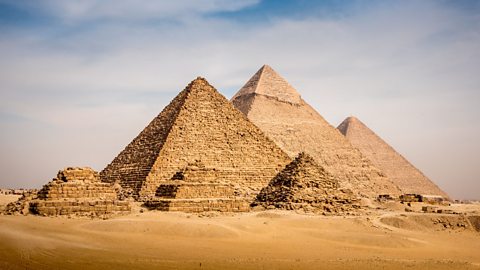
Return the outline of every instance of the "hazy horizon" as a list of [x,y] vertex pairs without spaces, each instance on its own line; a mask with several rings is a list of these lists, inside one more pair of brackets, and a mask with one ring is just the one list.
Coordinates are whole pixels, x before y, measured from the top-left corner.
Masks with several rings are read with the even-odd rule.
[[0,95],[1,99],[0,122],[1,131],[0,140],[0,188],[40,187],[55,177],[58,170],[70,166],[88,166],[100,171],[195,77],[203,76],[228,99],[264,64],[268,64],[293,85],[307,102],[335,127],[347,117],[353,115],[357,117],[455,199],[480,199],[480,167],[480,128],[476,120],[480,114],[480,2],[474,1],[239,1],[228,0],[158,2],[142,1],[62,1],[58,0],[32,1],[0,0]]

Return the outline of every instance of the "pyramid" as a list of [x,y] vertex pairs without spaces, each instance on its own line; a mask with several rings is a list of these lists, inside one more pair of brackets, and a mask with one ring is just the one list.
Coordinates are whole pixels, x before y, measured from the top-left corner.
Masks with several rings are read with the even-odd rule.
[[100,181],[98,173],[89,168],[68,167],[58,172],[57,177],[45,185],[38,191],[36,199],[30,202],[30,209],[32,213],[46,216],[63,215],[98,216],[102,216],[122,213],[126,214],[130,212],[131,208],[128,201],[124,201],[118,200],[116,191],[112,185]]
[[419,170],[387,143],[377,135],[358,119],[354,117],[348,117],[338,126],[338,130],[356,147],[379,168],[400,188],[403,193],[408,194],[437,195],[448,199],[448,195],[437,186]]
[[241,111],[270,138],[292,158],[299,152],[305,152],[313,157],[319,165],[323,167],[331,174],[338,179],[342,187],[350,189],[361,196],[373,198],[380,194],[400,195],[399,189],[357,149],[352,146],[346,138],[301,98],[297,91],[270,67],[265,64],[238,92],[231,100],[235,107]]
[[268,186],[262,189],[255,200],[254,205],[261,205],[265,207],[273,206],[284,209],[291,210],[303,209],[309,211],[327,213],[347,212],[359,207],[358,204],[359,201],[350,190],[342,190],[337,180],[323,168],[316,163],[309,155],[302,152],[290,163],[270,182]]
[[[197,78],[173,99],[165,108],[100,174],[102,181],[119,183],[123,188],[131,190],[136,198],[140,200],[157,199],[156,203],[160,208],[169,210],[201,206],[207,208],[218,203],[218,198],[224,201],[235,200],[231,197],[253,199],[258,193],[291,159],[240,112],[223,96],[203,78]],[[204,200],[194,204],[191,200]]]

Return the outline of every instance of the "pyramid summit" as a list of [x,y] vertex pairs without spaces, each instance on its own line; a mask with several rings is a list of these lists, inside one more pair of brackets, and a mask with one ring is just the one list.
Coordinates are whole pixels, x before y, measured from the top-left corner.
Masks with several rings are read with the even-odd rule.
[[251,96],[257,94],[272,98],[277,99],[284,102],[288,102],[294,104],[299,104],[301,100],[300,94],[282,77],[269,66],[265,65],[260,68],[248,82],[236,93],[232,100],[247,99]]
[[419,170],[393,148],[358,119],[352,116],[347,118],[338,126],[338,130],[356,147],[366,156],[379,168],[401,189],[403,193],[410,194],[433,195],[441,196],[448,199],[448,195],[443,191]]
[[[264,66],[245,84],[231,100],[235,107],[243,113],[293,159],[299,152],[305,152],[313,157],[317,163],[336,178],[342,186],[366,197],[375,197],[380,194],[400,195],[400,190],[377,168],[337,130],[332,126],[316,111],[302,99],[296,90],[268,66]],[[293,98],[285,98],[286,93],[292,94]],[[258,91],[255,89],[261,89],[265,87],[269,91]],[[263,76],[266,72],[269,76]]]
[[180,197],[186,200],[193,198],[210,200],[216,198],[221,189],[227,190],[223,194],[226,200],[234,196],[245,198],[253,198],[291,159],[240,112],[223,96],[203,78],[197,78],[175,97],[164,109],[100,174],[102,181],[120,184],[125,189],[131,189],[138,199],[156,197],[165,199],[167,204]]

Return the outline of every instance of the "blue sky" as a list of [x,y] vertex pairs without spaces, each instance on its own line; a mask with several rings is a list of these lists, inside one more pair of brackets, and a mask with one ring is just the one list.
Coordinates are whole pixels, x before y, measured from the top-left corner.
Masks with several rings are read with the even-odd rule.
[[212,0],[196,1],[70,0],[16,1],[0,0],[0,146],[1,186],[11,187],[34,186],[39,187],[55,175],[57,170],[70,165],[90,166],[99,171],[182,89],[196,76],[204,76],[223,94],[230,98],[263,64],[269,64],[282,75],[334,126],[350,115],[355,115],[390,143],[450,194],[458,198],[479,198],[480,127],[477,123],[480,100],[480,1],[308,1]]

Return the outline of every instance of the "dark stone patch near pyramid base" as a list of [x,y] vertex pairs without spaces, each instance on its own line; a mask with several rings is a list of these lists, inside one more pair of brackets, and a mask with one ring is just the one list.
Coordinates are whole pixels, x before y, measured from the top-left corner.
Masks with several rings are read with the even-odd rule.
[[150,210],[171,211],[178,211],[190,213],[196,213],[212,211],[223,212],[246,212],[250,211],[250,204],[247,200],[241,199],[229,199],[227,198],[215,199],[163,199],[154,198],[144,203],[144,206]]
[[174,184],[162,184],[157,188],[156,193],[155,197],[156,196],[158,197],[171,198],[175,198],[177,190],[178,190],[178,185]]

